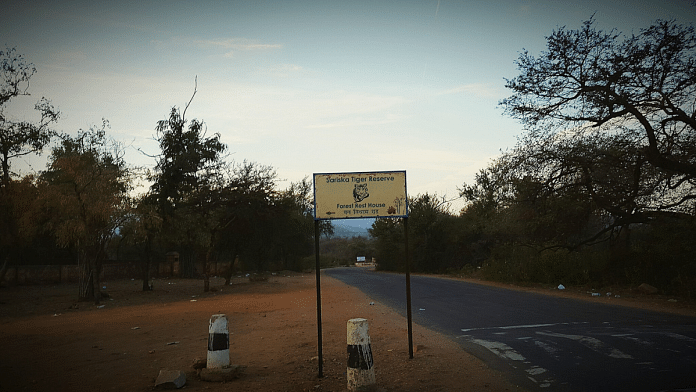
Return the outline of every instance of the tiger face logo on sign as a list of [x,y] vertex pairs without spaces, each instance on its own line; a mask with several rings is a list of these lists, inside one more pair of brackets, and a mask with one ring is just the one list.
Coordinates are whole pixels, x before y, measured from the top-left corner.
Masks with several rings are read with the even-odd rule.
[[355,184],[355,186],[353,192],[354,201],[356,202],[360,202],[369,197],[368,188],[367,189],[367,184]]

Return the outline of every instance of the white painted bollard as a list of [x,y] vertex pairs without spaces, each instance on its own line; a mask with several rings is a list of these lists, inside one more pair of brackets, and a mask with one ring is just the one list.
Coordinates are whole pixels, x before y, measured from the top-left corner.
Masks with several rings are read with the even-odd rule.
[[376,382],[369,334],[368,321],[363,318],[356,318],[348,321],[347,326],[347,350],[348,354],[347,369],[347,383],[349,391],[357,391],[364,387],[375,384]]
[[206,368],[211,369],[228,367],[230,365],[228,323],[225,314],[216,314],[211,317],[209,327],[208,347]]

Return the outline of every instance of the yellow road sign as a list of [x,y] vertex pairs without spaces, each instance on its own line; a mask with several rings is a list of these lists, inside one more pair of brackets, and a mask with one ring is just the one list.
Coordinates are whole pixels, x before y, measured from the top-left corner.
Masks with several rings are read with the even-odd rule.
[[390,171],[388,172],[366,172],[314,174],[314,196],[315,220],[358,218],[395,217],[408,217],[408,206],[406,186],[406,171]]

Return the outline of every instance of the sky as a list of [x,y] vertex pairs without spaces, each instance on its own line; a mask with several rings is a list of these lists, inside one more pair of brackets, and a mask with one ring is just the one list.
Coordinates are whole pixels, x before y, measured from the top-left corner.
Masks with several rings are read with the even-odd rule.
[[[315,173],[361,172],[406,170],[409,197],[430,192],[451,201],[459,196],[458,189],[505,150],[514,147],[523,125],[503,115],[499,102],[511,94],[504,82],[520,74],[514,62],[525,48],[533,55],[545,50],[545,38],[562,25],[574,30],[593,15],[599,28],[633,34],[660,18],[687,24],[696,22],[696,0],[474,1],[425,0],[407,1],[105,1],[10,1],[0,24],[0,47],[14,47],[38,68],[29,88],[31,96],[16,98],[4,113],[17,120],[38,120],[33,104],[44,95],[63,113],[55,129],[70,134],[110,121],[110,135],[124,145],[126,161],[133,166],[153,168],[159,149],[154,128],[158,120],[166,119],[173,106],[183,109],[197,90],[185,118],[205,121],[208,137],[218,132],[228,148],[228,161],[249,161],[276,168],[280,190]],[[40,157],[26,157],[10,163],[22,175],[45,169],[47,151]],[[455,212],[464,205],[456,199],[449,204]]]

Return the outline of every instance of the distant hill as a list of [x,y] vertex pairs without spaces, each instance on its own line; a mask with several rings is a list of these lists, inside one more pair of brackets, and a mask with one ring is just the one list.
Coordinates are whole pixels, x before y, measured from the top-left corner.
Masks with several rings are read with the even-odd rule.
[[341,224],[342,223],[333,222],[334,229],[334,233],[333,237],[346,238],[358,237],[359,236],[365,237],[369,237],[368,229],[367,227],[363,227],[349,226]]

